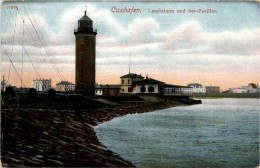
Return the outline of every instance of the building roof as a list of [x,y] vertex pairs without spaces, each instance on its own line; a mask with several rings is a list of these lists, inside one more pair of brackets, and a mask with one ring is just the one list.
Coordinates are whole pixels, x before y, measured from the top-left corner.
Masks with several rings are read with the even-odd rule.
[[121,85],[107,85],[109,84],[104,85],[100,84],[102,85],[98,85],[94,88],[99,89],[120,89],[121,87]]
[[205,86],[205,88],[221,88],[218,86]]
[[154,84],[163,85],[164,87],[168,87],[183,88],[192,88],[188,86],[183,86],[177,85],[167,84],[164,82],[150,78],[147,77],[146,79],[134,82],[133,81],[133,86],[136,86],[137,84],[141,85],[150,84]]
[[47,79],[41,78],[38,79],[38,78],[32,80],[35,81],[51,81],[51,79]]
[[141,73],[140,75],[132,73],[131,73],[124,75],[119,78],[145,78],[141,76]]
[[192,86],[196,88],[202,87],[202,85],[198,83],[191,83],[187,85],[189,86],[187,87],[192,87]]
[[66,81],[62,81],[56,84],[57,85],[75,85],[73,83]]
[[146,78],[146,79],[134,82],[133,84],[135,87],[136,84],[140,84],[138,85],[143,84],[157,84],[161,85],[166,84],[164,82],[150,78]]
[[86,15],[86,11],[85,10],[85,15],[81,17],[78,21],[93,21]]
[[256,89],[254,88],[257,88],[256,84],[252,83],[249,83],[249,87],[251,84],[252,88]]
[[168,87],[179,88],[190,88],[192,87],[186,86],[176,85],[168,84],[164,84],[164,87]]

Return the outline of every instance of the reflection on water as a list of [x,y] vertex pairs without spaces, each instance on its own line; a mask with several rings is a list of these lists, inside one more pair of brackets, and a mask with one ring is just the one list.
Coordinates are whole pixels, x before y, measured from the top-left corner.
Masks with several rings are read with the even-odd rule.
[[150,113],[130,115],[114,119],[95,128],[98,136],[102,143],[110,149],[139,167],[164,167],[168,166],[175,167],[199,167],[214,166],[218,167],[231,166],[259,166],[259,99],[205,99],[201,105],[178,107],[157,111]]

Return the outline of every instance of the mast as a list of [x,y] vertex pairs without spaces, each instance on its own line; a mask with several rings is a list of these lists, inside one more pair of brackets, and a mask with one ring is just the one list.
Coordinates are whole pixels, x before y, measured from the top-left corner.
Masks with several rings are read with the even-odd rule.
[[129,63],[129,75],[130,73],[130,67],[131,57],[131,53],[130,51]]
[[3,92],[5,92],[5,86],[4,88],[5,83],[4,78],[4,74],[3,76]]
[[[24,49],[22,47],[22,62],[21,75],[21,88],[20,92],[22,93],[22,85],[23,71],[23,53]],[[24,46],[24,19],[23,22],[23,36],[22,43]]]

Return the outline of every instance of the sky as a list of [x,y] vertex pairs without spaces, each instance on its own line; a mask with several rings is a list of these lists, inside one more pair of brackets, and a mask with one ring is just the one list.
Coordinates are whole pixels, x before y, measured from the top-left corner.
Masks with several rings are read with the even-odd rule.
[[[153,78],[170,84],[181,85],[187,85],[191,83],[199,83],[205,86],[220,86],[221,90],[248,85],[248,83],[260,83],[260,4],[256,2],[85,2],[68,2],[4,2],[1,11],[1,38],[2,48],[1,79],[5,78],[11,85],[20,86],[32,87],[32,80],[38,78],[52,78],[52,88],[60,81],[65,80],[75,83],[75,37],[73,33],[78,21],[84,14],[84,10],[87,9],[87,14],[93,21],[94,26],[97,30],[96,43],[96,82],[100,84],[120,84],[120,77],[128,73],[130,59],[130,72]],[[112,7],[140,9],[141,13],[112,12]],[[189,13],[189,10],[205,9],[215,10],[217,13]],[[153,10],[163,9],[168,10],[174,10],[174,13],[148,13]],[[177,10],[185,10],[185,13],[178,13]],[[21,83],[20,76],[23,80]]]

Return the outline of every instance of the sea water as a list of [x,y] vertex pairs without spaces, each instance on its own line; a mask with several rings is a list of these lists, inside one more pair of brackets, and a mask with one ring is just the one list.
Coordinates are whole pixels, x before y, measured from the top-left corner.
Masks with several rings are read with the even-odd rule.
[[97,135],[101,142],[111,150],[115,152],[122,157],[132,162],[135,166],[142,167],[204,167],[208,166],[213,167],[241,167],[250,166],[254,167],[259,165],[259,113],[260,103],[259,99],[204,99],[200,105],[184,106],[180,106],[148,113],[129,115],[113,119],[100,125],[95,128]]

